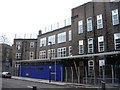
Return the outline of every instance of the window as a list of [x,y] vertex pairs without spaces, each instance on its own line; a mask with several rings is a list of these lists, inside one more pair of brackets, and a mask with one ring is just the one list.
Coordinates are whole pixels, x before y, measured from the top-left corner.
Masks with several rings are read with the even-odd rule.
[[18,50],[22,49],[21,48],[21,41],[17,41],[16,44],[17,51]]
[[78,21],[78,31],[79,35],[81,33],[83,33],[83,20],[79,20],[81,21]]
[[16,53],[16,59],[21,59],[21,53]]
[[34,59],[34,52],[30,51],[32,52],[29,52],[29,59],[32,60]]
[[63,48],[58,48],[57,51],[57,57],[65,57],[66,55],[66,47],[61,47]]
[[114,38],[115,50],[120,50],[120,33],[115,33],[114,36]]
[[83,40],[80,40],[79,43],[79,54],[83,54],[84,52],[83,44]]
[[58,36],[58,43],[61,43],[66,42],[66,32],[61,32],[63,33],[59,33]]
[[98,15],[97,16],[97,29],[99,29],[103,28],[103,25],[102,14]]
[[73,55],[72,54],[72,46],[69,46],[69,56]]
[[93,53],[93,38],[89,38],[88,41],[88,53]]
[[69,34],[69,41],[73,40],[72,39],[72,31],[70,29]]
[[39,54],[39,59],[45,59],[46,57],[46,51],[44,50],[42,51],[40,51]]
[[48,58],[50,58],[50,55],[51,54],[52,59],[53,58],[55,58],[55,49],[51,49],[51,53],[50,52],[50,50],[48,50]]
[[104,50],[104,36],[100,36],[99,38],[98,36],[98,50],[99,52],[103,52]]
[[48,39],[48,45],[50,45],[49,41],[50,42],[52,43],[50,44],[55,44],[55,35],[51,35],[53,36],[49,36]]
[[88,17],[90,18],[87,18],[87,31],[92,31],[92,17]]
[[30,48],[34,48],[34,42],[30,42]]
[[105,63],[105,60],[99,60],[99,76],[102,77],[103,75]]
[[89,60],[88,63],[88,74],[90,75],[94,75],[94,61],[93,60]]
[[118,9],[114,9],[116,10],[112,10],[112,21],[113,25],[115,25],[119,24],[119,18]]
[[41,38],[40,41],[40,47],[46,46],[46,36],[45,38]]

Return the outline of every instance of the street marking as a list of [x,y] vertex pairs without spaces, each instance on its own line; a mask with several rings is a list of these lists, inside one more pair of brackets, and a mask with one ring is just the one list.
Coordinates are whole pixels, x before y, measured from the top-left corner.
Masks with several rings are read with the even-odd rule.
[[26,86],[29,88],[34,88],[31,86]]

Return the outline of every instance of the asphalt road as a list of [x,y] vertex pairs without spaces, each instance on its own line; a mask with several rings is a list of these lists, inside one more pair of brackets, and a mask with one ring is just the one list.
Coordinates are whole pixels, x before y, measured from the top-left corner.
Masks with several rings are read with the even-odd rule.
[[[13,79],[3,78],[2,81],[2,87],[3,89],[1,90],[103,90],[99,88],[95,89],[97,88],[75,88],[68,86],[64,86],[49,84],[41,83],[28,81],[22,80]],[[104,89],[107,90],[120,90],[120,89],[110,88],[108,89]]]
[[[13,88],[11,89],[18,88],[16,89],[24,88],[28,89],[33,88],[33,86],[37,87],[37,90],[45,90],[49,88],[53,89],[54,88],[62,88],[60,89],[64,90],[62,89],[66,90],[71,87],[57,85],[46,84],[42,83],[33,82],[21,80],[13,79],[3,78],[2,81],[2,88],[8,88],[6,89]],[[65,89],[65,88],[66,88],[67,89]]]

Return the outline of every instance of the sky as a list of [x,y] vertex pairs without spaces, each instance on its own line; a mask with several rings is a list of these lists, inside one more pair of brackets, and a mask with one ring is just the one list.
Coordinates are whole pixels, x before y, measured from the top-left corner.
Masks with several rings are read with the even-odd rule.
[[13,41],[16,35],[16,37],[25,38],[30,38],[31,35],[31,38],[36,38],[38,34],[38,31],[42,29],[40,28],[43,28],[58,22],[69,18],[71,17],[71,9],[83,4],[92,0],[0,0],[0,42],[2,38],[2,43],[3,41],[3,37],[5,41],[9,42],[9,44],[13,44]]

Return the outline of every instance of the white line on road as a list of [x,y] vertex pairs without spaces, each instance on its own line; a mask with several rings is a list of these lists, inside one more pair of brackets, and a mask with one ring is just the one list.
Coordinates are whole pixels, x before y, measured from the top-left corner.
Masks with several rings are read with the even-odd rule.
[[26,86],[29,88],[34,88],[31,86]]
[[[29,88],[33,88],[33,86],[26,86]],[[45,89],[40,89],[43,90]]]

